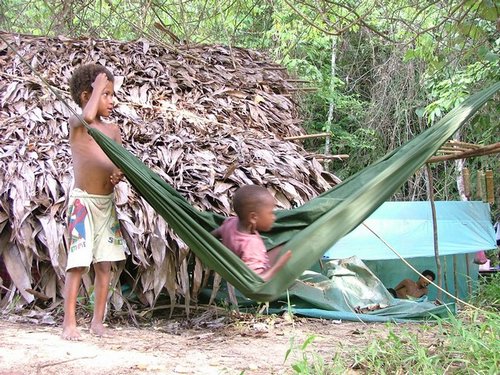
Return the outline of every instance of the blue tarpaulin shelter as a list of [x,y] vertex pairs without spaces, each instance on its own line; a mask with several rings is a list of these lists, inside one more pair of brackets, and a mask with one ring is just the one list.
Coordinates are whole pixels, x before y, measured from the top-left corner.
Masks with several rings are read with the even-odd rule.
[[[397,255],[370,231],[367,227],[371,229],[398,251],[403,258],[428,257],[434,256],[433,222],[430,202],[420,201],[416,202],[387,202],[382,205],[364,221],[364,225],[360,225],[341,239],[325,253],[325,258],[345,258],[355,255],[364,260],[375,260],[398,259]],[[445,255],[473,253],[480,250],[496,249],[495,235],[491,221],[489,204],[476,201],[435,201],[437,221],[439,255]]]
[[[368,227],[389,244],[404,258],[418,270],[430,269],[437,273],[435,260],[432,215],[430,202],[386,202],[364,221],[364,225],[360,225],[340,240],[324,254],[324,259],[341,259],[357,255],[387,287],[393,287],[407,277],[415,280],[419,277],[383,242],[366,227]],[[473,262],[474,252],[496,248],[495,235],[491,221],[489,204],[475,201],[435,201],[438,235],[438,248],[443,274],[442,287],[452,294],[464,299],[469,297],[471,287],[477,279],[478,267]],[[430,286],[429,298],[434,299],[437,294],[436,288]],[[445,301],[451,300],[443,295]]]
[[[420,320],[432,315],[443,316],[456,310],[453,298],[446,295],[439,297],[447,305],[437,305],[431,302],[436,298],[437,290],[431,286],[427,297],[416,301],[394,299],[387,292],[386,288],[395,286],[405,278],[415,279],[419,278],[386,243],[393,248],[414,267],[422,272],[426,269],[436,270],[432,211],[430,202],[385,202],[360,225],[341,239],[326,252],[315,272],[305,272],[289,290],[289,295],[293,297],[292,311],[297,314],[328,319],[361,320],[368,322]],[[438,248],[443,278],[441,285],[450,293],[462,299],[468,299],[478,276],[478,266],[473,263],[474,253],[497,247],[488,204],[481,202],[459,202],[435,202],[438,239]]]

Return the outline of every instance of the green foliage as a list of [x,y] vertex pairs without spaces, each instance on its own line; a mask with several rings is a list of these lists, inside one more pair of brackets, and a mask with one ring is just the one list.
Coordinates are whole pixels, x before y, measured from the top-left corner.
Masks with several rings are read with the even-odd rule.
[[62,35],[73,37],[79,36],[125,40],[132,39],[141,34],[137,30],[144,26],[144,22],[148,19],[147,14],[143,14],[139,5],[118,0],[100,1],[87,3],[49,0],[44,1],[5,0],[2,5],[5,10],[4,19],[0,19],[0,28],[13,32],[26,33],[45,36]]
[[[442,71],[437,74],[433,77],[426,77],[428,95],[433,101],[426,107],[425,112],[430,123],[432,123],[457,106],[471,94],[471,89],[476,88],[478,83],[490,82],[492,83],[496,81],[500,78],[500,66],[497,59],[493,61],[480,61],[469,65],[465,68],[457,71],[453,74]],[[445,79],[445,75],[451,76]]]
[[439,363],[440,358],[426,350],[430,347],[422,342],[418,335],[413,334],[409,331],[397,332],[390,328],[387,338],[374,340],[365,350],[359,352],[355,357],[355,368],[359,368],[369,373],[388,374],[414,373],[423,374],[434,374]]
[[439,331],[432,341],[425,340],[417,334],[409,330],[395,333],[391,328],[387,338],[374,340],[367,349],[359,352],[356,356],[356,367],[362,369],[367,373],[390,374],[416,373],[421,374],[452,373],[467,373],[471,370],[476,374],[497,374],[500,368],[500,340],[500,328],[497,314],[488,314],[480,317],[476,314],[470,317],[465,317],[465,321],[452,316],[449,320],[437,319]]
[[[488,310],[499,311],[500,309],[500,273],[495,273],[490,276],[480,277],[478,285],[472,298],[471,299],[471,303],[481,308]],[[498,251],[496,255],[498,258]]]
[[336,354],[331,363],[326,364],[323,358],[315,352],[307,349],[312,344],[316,337],[315,335],[309,335],[301,345],[296,345],[293,338],[291,339],[290,346],[286,353],[284,362],[286,362],[290,355],[295,352],[299,352],[299,357],[291,366],[295,374],[306,375],[328,375],[339,374],[346,368],[342,358]]
[[364,347],[348,347],[340,345],[339,349],[332,359],[326,360],[311,348],[316,336],[310,336],[300,345],[295,344],[293,338],[286,353],[285,363],[294,352],[299,354],[291,366],[295,374],[338,374],[355,370],[368,374],[420,374],[427,375],[451,373],[456,374],[497,374],[500,370],[500,330],[498,310],[500,306],[500,274],[495,274],[490,278],[481,282],[472,301],[478,306],[491,311],[464,310],[457,316],[451,315],[445,319],[436,317],[436,323],[419,323],[418,327],[411,325],[407,328],[390,323],[386,323],[387,335],[373,340]]
[[[418,2],[384,1],[376,3],[364,0],[354,3],[306,0],[299,2],[284,0],[267,1],[229,0],[155,0],[147,3],[134,1],[112,0],[89,2],[78,2],[47,0],[5,0],[0,3],[0,30],[45,35],[79,36],[129,40],[143,37],[157,41],[189,43],[220,43],[263,50],[297,77],[309,81],[305,86],[318,88],[314,93],[300,93],[298,99],[307,132],[332,132],[330,153],[350,154],[350,158],[345,162],[328,163],[333,172],[344,179],[412,138],[453,108],[478,88],[498,80],[500,76],[500,41],[496,27],[498,13],[497,4],[490,0]],[[472,143],[491,144],[500,138],[498,122],[499,106],[493,102],[462,134],[462,140]],[[450,166],[436,167],[435,182],[438,199],[459,199],[455,181],[459,171]],[[426,199],[425,179],[415,175],[399,192],[398,199]],[[498,161],[493,157],[482,157],[470,161],[469,170],[485,168],[498,169]],[[309,151],[322,154],[325,150],[325,139],[314,139],[304,143]],[[500,176],[495,175],[495,186],[500,185]]]
[[437,319],[434,325],[422,323],[417,327],[404,328],[389,323],[386,327],[389,333],[384,337],[375,339],[363,347],[342,348],[343,354],[337,353],[329,363],[316,353],[307,349],[315,337],[310,335],[301,346],[296,346],[292,340],[284,361],[294,352],[299,352],[299,358],[291,365],[295,374],[334,374],[345,373],[353,369],[366,374],[420,374],[427,375],[451,373],[456,374],[497,374],[500,370],[500,327],[498,323],[499,315],[495,313],[463,312],[460,318],[452,316],[446,319]]

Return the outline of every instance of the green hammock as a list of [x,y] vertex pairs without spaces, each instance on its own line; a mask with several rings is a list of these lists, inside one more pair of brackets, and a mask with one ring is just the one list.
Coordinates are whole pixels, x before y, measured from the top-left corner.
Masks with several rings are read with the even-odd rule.
[[202,212],[194,208],[173,188],[132,154],[96,129],[88,128],[89,133],[114,163],[120,168],[133,186],[166,221],[206,266],[212,268],[248,298],[258,301],[271,301],[279,296],[307,269],[315,262],[337,241],[361,223],[386,200],[420,167],[487,101],[500,89],[500,81],[469,98],[434,125],[412,140],[328,191],[297,208],[278,211],[276,222],[271,232],[263,234],[268,248],[284,243],[283,251],[291,249],[293,253],[292,258],[272,280],[265,282],[251,270],[234,254],[209,233],[222,222],[225,217],[209,212]]

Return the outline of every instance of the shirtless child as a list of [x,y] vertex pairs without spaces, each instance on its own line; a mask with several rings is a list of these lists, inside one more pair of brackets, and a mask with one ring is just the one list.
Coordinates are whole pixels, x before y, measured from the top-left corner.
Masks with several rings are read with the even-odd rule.
[[263,187],[255,185],[246,185],[237,190],[234,196],[233,207],[237,217],[232,217],[225,220],[223,224],[212,232],[213,235],[222,239],[222,243],[240,257],[247,266],[261,276],[263,280],[267,281],[273,277],[288,261],[292,254],[290,250],[280,256],[281,246],[272,249],[267,252],[264,242],[260,236],[258,231],[266,231],[270,230],[276,218],[274,212],[276,202],[274,197]]
[[[69,246],[64,293],[64,316],[62,338],[69,340],[80,340],[81,336],[76,323],[76,303],[83,273],[88,271],[92,262],[95,274],[94,287],[95,299],[94,310],[90,328],[91,333],[100,336],[105,334],[103,322],[108,293],[111,271],[111,262],[125,260],[124,243],[117,218],[114,199],[114,186],[122,179],[123,174],[111,161],[88,133],[84,125],[76,115],[69,118],[70,132],[70,142],[74,172],[74,188],[70,194],[68,210],[69,224]],[[99,130],[117,142],[121,144],[120,130],[117,125],[105,122],[101,119],[109,116],[113,108],[113,76],[103,65],[89,64],[76,69],[70,81],[70,89],[73,100],[82,108],[81,117],[92,127]]]
[[416,282],[410,279],[405,279],[398,284],[394,289],[388,289],[394,297],[402,299],[415,298],[417,299],[423,296],[428,294],[428,285],[430,284],[429,280],[433,282],[435,279],[435,273],[429,270],[426,270],[422,272],[423,277],[419,277],[418,281]]

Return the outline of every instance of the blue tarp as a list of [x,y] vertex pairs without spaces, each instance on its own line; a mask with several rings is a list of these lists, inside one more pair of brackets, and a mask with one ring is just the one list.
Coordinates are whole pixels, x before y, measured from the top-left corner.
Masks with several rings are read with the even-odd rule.
[[[424,297],[414,301],[397,299],[393,298],[381,282],[361,260],[355,257],[341,260],[333,260],[322,262],[321,272],[305,271],[285,293],[270,304],[269,313],[280,313],[289,311],[300,315],[319,318],[371,322],[403,322],[427,320],[437,316],[445,317],[456,312],[455,303],[438,305]],[[255,309],[257,304],[253,301],[246,298],[236,291],[238,305],[244,308]],[[227,291],[219,291],[217,300],[228,300]]]
[[[432,214],[430,202],[386,202],[363,222],[394,248],[403,258],[424,257],[434,256],[434,243]],[[438,249],[440,255],[474,253],[480,250],[487,250],[496,248],[495,234],[491,220],[489,205],[487,203],[472,201],[435,201],[438,233]],[[368,229],[362,224],[341,239],[325,253],[324,258],[333,259],[342,259],[355,255],[361,259],[369,260],[395,259],[399,257]]]

